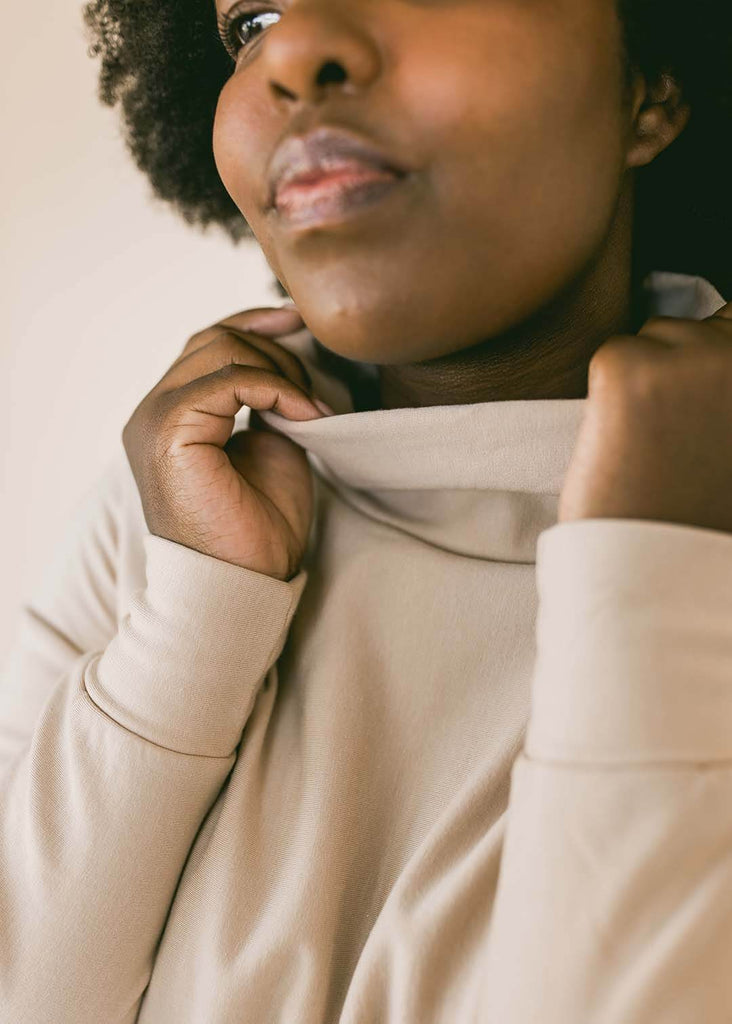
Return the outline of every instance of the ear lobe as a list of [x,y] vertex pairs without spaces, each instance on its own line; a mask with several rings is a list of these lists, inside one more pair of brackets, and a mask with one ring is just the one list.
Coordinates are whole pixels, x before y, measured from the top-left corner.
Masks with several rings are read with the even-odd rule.
[[633,106],[633,120],[631,128],[631,139],[626,158],[626,166],[630,168],[647,165],[679,136],[689,122],[692,107],[684,99],[681,88],[671,74],[663,72],[650,88],[642,77]]

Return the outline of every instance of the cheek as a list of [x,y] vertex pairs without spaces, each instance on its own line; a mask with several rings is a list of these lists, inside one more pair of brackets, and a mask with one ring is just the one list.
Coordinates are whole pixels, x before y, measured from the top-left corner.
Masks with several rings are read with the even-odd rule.
[[233,181],[232,172],[232,140],[235,136],[232,123],[234,119],[233,109],[228,100],[229,83],[226,84],[221,92],[218,99],[214,117],[212,140],[212,146],[215,164],[219,175],[230,194]]
[[611,224],[624,169],[620,74],[611,26],[530,20],[518,27],[515,17],[503,27],[494,21],[490,45],[473,46],[460,78],[465,88],[449,90],[439,116],[446,158],[434,184],[442,222],[451,225],[462,238],[472,238],[484,256],[500,254],[503,272],[513,271],[543,290],[558,286],[562,278],[574,272],[600,245]]
[[220,93],[215,113],[212,137],[212,146],[216,168],[227,191],[247,222],[274,273],[283,281],[284,273],[279,264],[264,211],[268,199],[267,164],[277,140],[273,134],[273,119],[271,113],[258,104],[251,88],[243,95],[243,82],[234,75],[228,81]]
[[212,146],[215,164],[220,177],[229,194],[247,220],[256,220],[257,207],[265,200],[264,168],[257,159],[258,143],[262,129],[259,123],[262,119],[248,94],[245,100],[241,95],[241,84],[234,75],[228,81],[220,93],[215,112],[212,137]]

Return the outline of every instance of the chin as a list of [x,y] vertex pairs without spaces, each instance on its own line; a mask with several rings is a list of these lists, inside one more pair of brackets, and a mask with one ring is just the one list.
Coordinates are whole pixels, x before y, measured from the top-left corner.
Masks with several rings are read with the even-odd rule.
[[384,293],[380,297],[378,303],[369,304],[362,295],[352,301],[344,301],[342,293],[335,296],[332,288],[327,297],[323,297],[313,290],[303,289],[308,298],[299,301],[296,288],[290,293],[307,327],[323,346],[343,357],[369,363],[397,364],[432,358],[431,348],[439,356],[439,342],[430,328],[430,318],[418,312],[423,303],[413,294],[407,302],[402,294],[398,299],[384,301]]

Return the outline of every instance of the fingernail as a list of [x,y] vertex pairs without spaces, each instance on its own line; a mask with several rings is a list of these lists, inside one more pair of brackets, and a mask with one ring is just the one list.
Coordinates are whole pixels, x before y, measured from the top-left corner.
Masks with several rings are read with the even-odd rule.
[[282,317],[286,316],[291,317],[296,316],[301,319],[299,312],[293,305],[285,305],[278,307],[271,307],[268,309],[262,311],[262,313],[265,317],[272,318]]
[[328,405],[317,398],[314,397],[310,400],[315,404],[317,408],[327,416],[336,415],[336,412]]
[[296,316],[301,316],[296,306],[271,306],[273,307],[268,311],[276,316],[278,312],[279,313],[287,314],[291,316],[294,312]]
[[301,329],[304,322],[298,311],[293,307],[284,306],[280,307],[272,307],[262,312],[261,319],[254,320],[255,330],[260,330],[265,333],[272,332],[276,334],[292,332],[296,329]]

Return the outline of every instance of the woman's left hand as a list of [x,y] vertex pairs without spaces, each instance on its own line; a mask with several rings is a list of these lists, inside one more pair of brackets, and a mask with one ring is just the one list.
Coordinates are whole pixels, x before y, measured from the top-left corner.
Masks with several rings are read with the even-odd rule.
[[657,316],[647,321],[637,335],[614,335],[597,350],[590,361],[586,413],[560,497],[559,522],[588,518],[628,518],[664,521],[732,533],[732,302],[703,321]]

